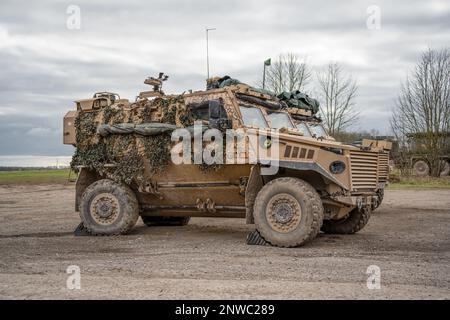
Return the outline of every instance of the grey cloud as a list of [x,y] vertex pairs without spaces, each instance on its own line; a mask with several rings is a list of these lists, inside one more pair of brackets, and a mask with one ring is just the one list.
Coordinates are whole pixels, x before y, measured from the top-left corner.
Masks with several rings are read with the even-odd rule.
[[[412,68],[423,50],[429,47],[441,47],[450,44],[450,7],[446,1],[388,1],[356,0],[343,2],[327,1],[206,1],[172,1],[154,0],[148,3],[136,0],[122,1],[35,1],[0,1],[0,154],[69,154],[74,150],[61,144],[62,117],[73,105],[73,100],[91,96],[93,92],[107,90],[116,92],[126,98],[133,99],[138,92],[146,89],[142,82],[145,77],[164,70],[171,78],[165,85],[166,92],[178,93],[191,89],[196,90],[204,88],[205,68],[204,27],[209,26],[218,28],[211,35],[211,69],[213,74],[227,74],[254,85],[258,84],[261,78],[262,60],[285,52],[294,52],[306,56],[314,71],[320,70],[328,61],[335,60],[343,64],[345,70],[358,79],[359,88],[356,107],[361,111],[362,119],[355,129],[377,129],[384,133],[389,131],[388,122],[400,83]],[[81,30],[71,31],[66,28],[67,5],[78,4],[81,9]],[[381,30],[366,29],[367,6],[377,4],[381,10]],[[314,91],[315,83],[311,82],[308,90]]]
[[62,146],[62,120],[58,115],[46,117],[35,117],[23,114],[19,116],[12,116],[4,115],[0,116],[0,134],[1,140],[0,155],[25,155],[29,154],[36,155],[71,155],[73,151],[73,146]]

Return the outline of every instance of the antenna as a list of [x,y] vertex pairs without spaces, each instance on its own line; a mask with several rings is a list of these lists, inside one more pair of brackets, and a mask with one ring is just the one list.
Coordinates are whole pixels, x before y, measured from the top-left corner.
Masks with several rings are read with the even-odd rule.
[[209,71],[210,73],[209,64],[209,31],[217,30],[215,29],[217,28],[207,28],[206,26],[206,48],[207,66],[207,78],[208,80],[210,76]]

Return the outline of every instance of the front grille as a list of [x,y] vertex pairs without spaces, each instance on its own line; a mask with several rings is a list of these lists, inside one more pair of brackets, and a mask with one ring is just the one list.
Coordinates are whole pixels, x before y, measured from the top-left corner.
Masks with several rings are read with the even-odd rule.
[[350,159],[351,167],[352,183],[353,189],[357,191],[362,191],[368,189],[376,189],[378,181],[377,182],[378,162],[378,153],[365,151],[350,151]]
[[378,159],[378,182],[381,183],[386,183],[388,179],[389,171],[389,153],[385,152],[384,153],[380,153]]

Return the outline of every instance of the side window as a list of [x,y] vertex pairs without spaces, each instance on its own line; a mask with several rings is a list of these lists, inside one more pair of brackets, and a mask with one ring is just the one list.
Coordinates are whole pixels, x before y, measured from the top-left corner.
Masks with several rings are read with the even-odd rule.
[[297,129],[305,136],[307,137],[311,137],[311,134],[306,124],[302,122],[296,125]]
[[245,126],[251,126],[261,128],[268,128],[268,125],[260,109],[258,108],[247,106],[240,106],[240,110],[242,115],[242,119]]
[[226,111],[221,101],[219,100],[213,100],[209,101],[209,118],[212,119],[228,119]]
[[195,119],[208,121],[211,119],[227,119],[227,115],[224,107],[221,100],[210,100],[199,103],[193,103],[188,105],[188,110],[193,114]]
[[222,100],[212,100],[210,101],[209,102],[209,126],[213,128],[220,129],[225,129],[232,128],[232,121],[228,119],[228,116],[224,107],[223,104]]
[[281,112],[273,112],[268,115],[269,118],[271,123],[271,128],[277,129],[286,128],[293,128],[293,125],[287,113]]
[[310,127],[311,131],[317,138],[322,137],[327,137],[327,133],[324,128],[321,124],[310,124]]
[[209,100],[205,102],[197,103],[188,105],[188,110],[193,114],[195,119],[208,121],[209,119]]

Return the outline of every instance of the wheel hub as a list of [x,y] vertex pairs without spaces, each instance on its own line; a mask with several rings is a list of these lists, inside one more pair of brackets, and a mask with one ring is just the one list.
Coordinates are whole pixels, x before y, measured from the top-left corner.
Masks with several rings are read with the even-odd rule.
[[283,233],[287,233],[297,228],[300,222],[301,218],[301,208],[299,202],[292,196],[288,194],[279,194],[272,197],[269,202],[266,209],[266,216],[267,220],[272,228],[277,231]]
[[274,210],[274,217],[276,221],[277,222],[282,224],[287,223],[293,219],[294,215],[293,208],[287,203],[279,203],[275,205]]
[[112,215],[113,212],[111,203],[109,202],[103,201],[105,202],[99,202],[97,205],[97,211],[100,217],[101,216],[102,218],[106,218]]
[[105,225],[111,224],[115,221],[118,216],[119,210],[119,204],[117,199],[114,195],[107,193],[103,193],[94,197],[91,203],[90,208],[91,214],[95,221],[100,224]]

